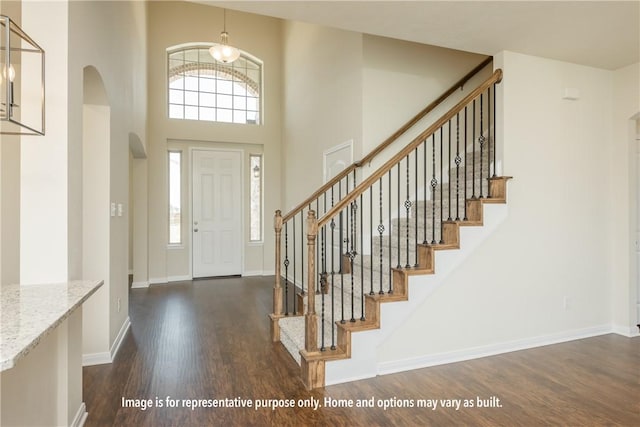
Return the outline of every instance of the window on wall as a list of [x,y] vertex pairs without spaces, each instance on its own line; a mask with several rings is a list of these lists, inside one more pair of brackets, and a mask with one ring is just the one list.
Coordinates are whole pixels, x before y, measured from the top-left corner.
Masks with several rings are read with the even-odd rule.
[[169,118],[247,124],[260,124],[261,117],[262,62],[243,52],[239,59],[230,64],[224,64],[216,61],[210,54],[208,50],[210,46],[192,46],[168,51],[168,108]]
[[182,153],[179,151],[169,151],[168,154],[169,198],[169,244],[175,245],[182,243],[181,234],[181,163]]
[[262,180],[263,172],[262,155],[252,154],[250,157],[250,171],[251,175],[250,184],[250,241],[255,242],[262,241],[263,238],[262,233]]

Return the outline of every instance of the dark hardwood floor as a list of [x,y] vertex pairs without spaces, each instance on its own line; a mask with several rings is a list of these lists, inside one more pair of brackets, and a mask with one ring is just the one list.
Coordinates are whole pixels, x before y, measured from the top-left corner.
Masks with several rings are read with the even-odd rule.
[[[130,311],[132,326],[113,364],[84,368],[84,398],[89,414],[86,426],[297,426],[320,425],[343,426],[424,426],[428,425],[527,426],[547,425],[596,426],[605,425],[640,426],[640,339],[609,335],[464,362],[429,368],[328,387],[322,390],[306,391],[298,378],[298,366],[280,344],[270,343],[267,315],[271,310],[272,278],[231,278],[193,281],[131,290]],[[374,400],[413,399],[472,399],[497,397],[502,407],[475,408],[373,408],[269,409],[239,408],[122,408],[122,399],[146,399],[167,401],[190,399],[319,399],[322,405],[325,398]]]

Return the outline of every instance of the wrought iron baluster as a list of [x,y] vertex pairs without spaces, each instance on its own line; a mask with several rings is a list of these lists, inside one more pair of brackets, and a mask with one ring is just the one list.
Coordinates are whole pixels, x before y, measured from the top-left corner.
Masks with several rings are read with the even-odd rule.
[[[327,284],[326,281],[327,279],[325,261],[325,255],[324,238],[321,246],[322,256],[321,254],[322,261],[321,272],[319,277],[320,287],[321,309],[321,344],[320,351],[326,351],[325,342],[325,315],[326,317],[325,300],[326,292],[325,292]],[[326,225],[324,225],[320,231],[321,235],[324,235],[326,230]]]
[[481,92],[480,97],[480,134],[479,138],[480,152],[480,181],[479,179],[480,193],[479,198],[483,199],[483,168],[484,152],[483,150],[486,139],[484,136],[483,121],[483,95]]
[[476,198],[475,191],[475,167],[476,133],[475,129],[476,107],[476,99],[473,100],[472,117],[472,198],[474,199]]
[[[331,234],[331,282],[330,286],[331,298],[331,326],[332,324],[331,333],[331,349],[334,350],[336,349],[335,342],[335,334],[333,326],[335,322],[335,276],[336,272],[335,267],[335,231],[336,223],[333,217],[330,222]],[[333,207],[334,201],[334,190],[332,186],[331,195],[331,203]]]
[[468,183],[468,164],[467,160],[468,156],[467,147],[467,130],[468,126],[467,111],[467,106],[465,106],[464,111],[464,175],[465,173],[464,182],[464,216],[463,221],[468,221],[467,211],[468,189],[467,191]]
[[418,215],[417,211],[418,207],[418,147],[416,147],[414,151],[414,170],[415,174],[414,185],[414,200],[415,206],[413,216],[414,214],[415,236],[415,260],[414,267],[417,268],[418,266],[418,247],[417,249],[418,241]]
[[400,208],[401,204],[400,199],[401,195],[400,184],[400,177],[401,171],[400,162],[396,165],[397,173],[397,214],[398,216],[396,229],[397,239],[397,264],[396,268],[401,269],[401,263],[400,259],[401,255],[400,243],[401,221]]
[[392,233],[392,229],[391,202],[392,204],[391,197],[392,190],[391,175],[391,169],[389,169],[388,174],[388,211],[389,231],[388,235],[389,257],[388,256],[389,262],[389,268],[388,273],[389,271],[388,293],[392,293],[392,282],[391,278],[392,260],[392,238],[391,240]]
[[406,212],[406,233],[405,237],[406,251],[406,261],[405,268],[410,268],[409,259],[409,248],[410,220],[409,216],[412,203],[410,199],[410,169],[409,154],[406,157],[406,199],[404,203]]
[[[293,314],[297,314],[296,307],[297,294],[296,289],[297,291],[296,281],[297,279],[296,272],[296,226],[295,219],[297,215],[294,215],[292,219],[292,232],[293,254],[293,302],[292,304],[293,308],[292,310]],[[303,250],[304,252],[304,245]]]
[[371,229],[370,237],[369,241],[370,245],[370,257],[369,255],[370,261],[370,290],[369,294],[372,295],[374,294],[373,287],[373,267],[374,263],[373,256],[373,243],[374,239],[373,228],[373,183],[371,189],[369,193],[370,208],[369,210],[370,218],[369,222]]
[[384,294],[383,287],[383,273],[384,269],[383,264],[383,234],[385,230],[385,227],[383,223],[383,198],[382,177],[380,177],[379,186],[379,224],[377,229],[379,234],[379,251],[380,281],[379,286],[380,284],[379,294],[382,295]]
[[442,126],[440,129],[440,239],[439,243],[442,244],[444,243],[443,236],[443,222],[444,218],[443,211],[443,153],[443,137],[444,129]]
[[460,198],[459,183],[459,170],[461,162],[460,151],[460,141],[459,112],[456,115],[456,155],[455,159],[456,169],[456,216],[455,220],[460,222],[460,216],[459,207],[460,203],[459,196]]
[[431,194],[432,216],[432,238],[431,245],[436,244],[435,235],[435,202],[436,204],[435,195],[435,191],[437,184],[436,175],[435,151],[436,151],[435,140],[435,131],[432,135],[432,178],[430,183],[431,185]]
[[[340,249],[339,253],[340,271],[340,291],[341,313],[341,318],[340,322],[345,324],[344,311],[344,275],[345,273],[343,267],[344,261],[343,263],[344,247],[343,248],[344,240],[344,233],[343,235],[344,227],[343,219],[344,215],[344,209],[339,212],[339,233],[340,243],[339,241]],[[339,199],[342,200],[341,193],[341,185],[339,188]]]
[[351,214],[350,212],[351,222],[351,238],[349,256],[350,267],[351,283],[351,317],[350,321],[355,323],[355,315],[354,308],[355,304],[354,281],[355,274],[354,269],[354,260],[356,255],[355,246],[355,238],[356,234],[355,229],[355,219],[357,211],[357,206],[355,201],[350,204]]
[[422,144],[423,146],[423,161],[424,165],[423,170],[423,218],[424,222],[423,237],[423,244],[425,245],[428,243],[427,238],[427,228],[428,223],[427,218],[427,165],[427,139],[425,139]]
[[289,305],[288,289],[289,285],[288,278],[288,269],[289,265],[288,252],[288,222],[284,224],[285,230],[285,261],[284,259],[285,272],[285,316],[289,315],[288,305]]
[[493,116],[494,120],[493,127],[493,142],[494,146],[493,155],[493,177],[496,177],[496,165],[497,167],[496,158],[497,145],[496,134],[496,125],[497,121],[496,110],[496,102],[497,104],[496,95],[496,85],[494,82],[493,86],[494,90],[493,91],[494,96],[493,111]]
[[[364,271],[363,273],[364,265],[364,248],[363,231],[364,227],[363,218],[363,196],[361,192],[360,197],[360,207],[361,205],[360,214],[360,244],[362,248],[361,252],[360,265],[360,284],[361,288],[360,290],[361,312],[361,320],[365,320],[364,305]],[[368,191],[370,195],[373,189],[370,187]]]
[[[492,140],[491,135],[492,122],[491,121],[492,116],[491,115],[491,87],[488,87],[487,90],[488,91],[487,100],[488,104],[487,111],[488,119],[487,117],[488,127],[488,132],[487,137],[488,141],[487,148],[488,152],[487,161],[487,180],[491,173],[491,158],[492,160],[491,151],[491,147],[492,143],[495,143],[495,140]],[[490,198],[491,196],[487,188],[487,197]],[[495,164],[494,166],[494,172],[495,170]]]
[[452,132],[451,119],[448,122],[448,161],[447,165],[448,171],[447,170],[448,182],[448,221],[452,221],[451,210],[451,185],[452,185],[450,173],[451,164],[451,146]]

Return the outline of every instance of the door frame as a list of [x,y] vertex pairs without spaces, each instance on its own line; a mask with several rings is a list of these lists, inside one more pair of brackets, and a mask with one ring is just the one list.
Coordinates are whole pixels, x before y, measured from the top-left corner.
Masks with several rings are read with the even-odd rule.
[[345,168],[349,167],[353,162],[354,153],[353,152],[353,138],[335,146],[329,148],[323,151],[323,183],[325,183],[329,180],[327,167],[328,167],[327,160],[330,155],[338,153],[342,151],[348,152],[349,162],[345,166]]
[[240,240],[241,238],[240,250],[241,276],[244,276],[245,268],[245,229],[246,225],[245,210],[245,157],[246,153],[244,149],[236,149],[216,147],[194,147],[192,146],[188,148],[189,156],[188,198],[189,210],[189,224],[188,228],[189,236],[189,269],[191,278],[193,279],[193,256],[194,252],[193,241],[193,203],[194,199],[193,190],[194,160],[193,162],[194,151],[227,152],[239,152],[241,157],[240,174],[240,208],[242,217],[240,231]]

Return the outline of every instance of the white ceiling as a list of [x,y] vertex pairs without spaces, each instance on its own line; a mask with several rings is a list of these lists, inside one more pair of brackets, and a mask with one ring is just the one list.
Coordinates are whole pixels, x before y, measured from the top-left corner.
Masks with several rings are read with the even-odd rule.
[[205,0],[196,2],[285,19],[302,21],[355,31],[490,55],[507,50],[607,69],[616,69],[640,61],[640,1],[398,1],[209,1]]

